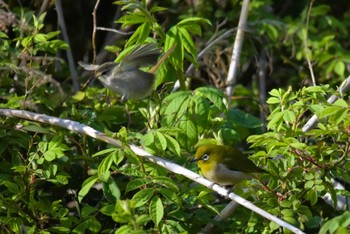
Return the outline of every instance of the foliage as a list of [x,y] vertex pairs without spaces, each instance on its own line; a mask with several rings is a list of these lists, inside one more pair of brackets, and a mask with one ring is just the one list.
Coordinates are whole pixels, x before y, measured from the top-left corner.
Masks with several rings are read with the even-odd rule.
[[[302,1],[296,3],[296,9],[278,12],[281,2],[257,0],[250,2],[249,25],[241,59],[241,68],[234,96],[228,99],[222,91],[225,87],[223,79],[227,74],[230,53],[226,48],[232,44],[232,39],[224,39],[197,61],[198,49],[204,47],[216,30],[217,35],[236,26],[240,8],[240,1],[197,1],[197,5],[190,8],[186,1],[160,1],[150,6],[144,1],[115,1],[123,14],[116,22],[123,29],[135,31],[127,39],[119,37],[113,45],[107,47],[110,52],[119,52],[119,44],[126,47],[115,60],[120,61],[133,46],[147,42],[155,42],[165,52],[174,47],[172,54],[158,69],[154,94],[149,99],[119,103],[118,98],[96,82],[85,89],[72,94],[66,58],[58,58],[58,51],[68,49],[68,45],[59,38],[60,32],[51,30],[55,27],[49,11],[37,17],[28,9],[0,3],[0,17],[7,17],[0,25],[0,78],[1,108],[27,109],[80,122],[121,140],[123,148],[115,148],[91,138],[55,127],[3,117],[0,126],[0,227],[2,232],[57,233],[198,233],[228,202],[215,197],[206,189],[137,156],[127,147],[129,143],[140,145],[150,153],[163,157],[196,171],[197,167],[189,162],[198,143],[213,142],[239,146],[249,153],[252,161],[270,172],[235,186],[234,191],[267,211],[308,232],[334,233],[349,230],[349,213],[335,209],[340,195],[349,197],[349,191],[335,188],[333,182],[334,178],[349,185],[349,102],[347,94],[339,94],[340,98],[333,104],[327,103],[327,99],[341,83],[347,72],[346,67],[349,60],[347,22],[348,16],[344,11],[341,18],[335,14],[340,8],[334,4],[318,3],[312,6],[308,31],[305,24],[309,5]],[[266,233],[287,231],[240,206],[223,224],[216,225],[217,232],[240,233]],[[265,103],[260,103],[255,58],[266,57],[270,68],[269,80],[266,87],[270,96]],[[310,82],[305,50],[306,31],[307,35],[307,52],[311,60],[317,80],[318,86],[305,86]],[[300,130],[313,113],[320,119],[315,129],[305,133]],[[263,121],[256,117],[266,115],[268,131],[263,131]],[[179,79],[181,91],[172,92],[173,85]],[[193,74],[185,72],[191,63],[197,68]],[[324,203],[323,197],[328,193],[332,197],[331,204]],[[216,21],[225,19],[227,23],[215,28]]]

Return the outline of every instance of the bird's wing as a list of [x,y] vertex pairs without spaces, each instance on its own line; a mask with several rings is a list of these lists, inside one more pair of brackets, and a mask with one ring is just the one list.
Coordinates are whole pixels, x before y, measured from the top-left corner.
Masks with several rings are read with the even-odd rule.
[[125,70],[133,69],[141,67],[152,66],[156,63],[161,53],[160,49],[153,43],[148,43],[150,44],[142,45],[137,47],[121,61],[120,65],[120,69]]
[[235,148],[230,147],[226,149],[225,155],[223,155],[223,161],[227,166],[228,164],[229,169],[239,171],[250,173],[260,172],[261,173],[266,173],[266,171],[258,167],[239,150]]

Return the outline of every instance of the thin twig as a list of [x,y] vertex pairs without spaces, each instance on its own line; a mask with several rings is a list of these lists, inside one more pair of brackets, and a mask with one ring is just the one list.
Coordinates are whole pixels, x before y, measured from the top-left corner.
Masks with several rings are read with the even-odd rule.
[[97,0],[93,10],[92,16],[93,14],[93,25],[92,40],[93,56],[93,64],[96,64],[96,39],[97,23],[96,14],[100,0]]
[[[213,182],[208,180],[201,176],[181,166],[163,158],[155,156],[132,144],[128,145],[135,154],[141,157],[144,157],[148,160],[159,165],[176,174],[182,175],[200,184],[201,184],[223,196],[227,197],[241,205],[276,223],[281,226],[286,228],[295,233],[303,234],[303,232],[299,229],[271,214],[265,211],[227,189],[216,184],[213,185]],[[119,140],[112,138],[103,133],[96,130],[88,126],[72,120],[54,117],[27,111],[7,109],[0,109],[0,115],[25,119],[38,122],[62,127],[74,132],[84,134],[121,148],[122,144]]]
[[130,35],[134,33],[134,31],[128,32],[124,32],[116,29],[103,27],[97,27],[96,30],[105,31],[107,31],[123,35]]
[[233,91],[233,87],[236,83],[237,77],[237,73],[240,56],[242,48],[244,35],[244,31],[246,27],[247,22],[248,12],[249,0],[244,0],[243,3],[239,21],[237,32],[233,48],[232,53],[231,61],[227,78],[226,83],[227,87],[226,90],[226,94],[228,98],[232,95]]
[[72,77],[73,87],[73,91],[76,92],[79,90],[78,76],[74,62],[73,54],[72,53],[71,46],[70,42],[65,23],[64,18],[62,5],[61,0],[57,0],[56,3],[56,8],[57,12],[58,20],[59,25],[62,31],[62,33],[64,40],[69,46],[69,47],[66,52],[67,54],[68,63],[70,72]]
[[309,8],[307,13],[306,22],[306,29],[304,42],[304,46],[305,54],[308,65],[309,71],[310,69],[310,73],[312,80],[313,86],[316,86],[315,76],[314,75],[311,61],[309,56],[308,49],[308,36],[309,20],[313,3],[314,3],[314,0],[311,0],[310,3]]

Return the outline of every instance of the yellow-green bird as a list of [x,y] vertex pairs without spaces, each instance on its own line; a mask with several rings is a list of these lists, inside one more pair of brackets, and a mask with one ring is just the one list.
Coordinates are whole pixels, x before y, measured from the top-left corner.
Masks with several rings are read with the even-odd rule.
[[196,161],[201,170],[203,175],[208,179],[218,184],[223,185],[233,185],[238,183],[246,179],[251,179],[252,177],[251,173],[266,173],[268,172],[258,167],[250,160],[239,150],[230,146],[224,145],[206,144],[199,147],[196,152],[194,161]]

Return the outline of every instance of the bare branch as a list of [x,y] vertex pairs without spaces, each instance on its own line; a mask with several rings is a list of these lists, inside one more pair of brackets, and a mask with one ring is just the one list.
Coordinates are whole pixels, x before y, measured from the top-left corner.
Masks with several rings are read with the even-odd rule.
[[233,48],[232,53],[231,61],[227,78],[226,83],[227,87],[226,90],[226,94],[229,101],[233,91],[233,87],[236,83],[238,66],[241,52],[243,43],[244,33],[245,28],[246,28],[248,13],[249,0],[244,0],[243,3],[239,21],[237,32]]
[[97,0],[93,10],[92,16],[93,14],[93,25],[92,40],[93,56],[93,64],[97,63],[96,62],[96,39],[97,23],[96,14],[100,0]]
[[306,29],[304,43],[304,48],[306,59],[308,64],[308,68],[309,68],[312,80],[313,86],[316,86],[315,76],[314,75],[311,61],[310,60],[308,49],[308,34],[309,20],[313,3],[314,3],[314,0],[311,0],[307,15],[306,22]]
[[134,33],[134,31],[128,32],[124,32],[116,29],[110,28],[101,27],[97,27],[96,30],[105,31],[107,31],[123,35],[130,35]]
[[[305,132],[309,131],[310,130],[315,127],[316,124],[318,120],[318,117],[315,115],[313,115],[302,128],[302,131]],[[342,94],[350,89],[350,75],[342,84],[338,89],[338,91],[342,96]],[[339,98],[337,95],[333,94],[330,98],[328,98],[327,102],[332,104],[333,103]]]
[[69,46],[69,47],[66,52],[67,54],[68,63],[70,72],[72,77],[73,87],[74,92],[76,92],[79,90],[78,77],[78,76],[75,65],[74,64],[74,60],[73,55],[71,50],[71,46],[70,42],[65,23],[64,18],[63,11],[62,7],[61,0],[57,0],[56,3],[56,5],[58,20],[59,25],[62,31],[62,33],[64,40]]

